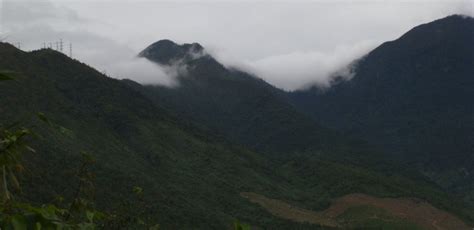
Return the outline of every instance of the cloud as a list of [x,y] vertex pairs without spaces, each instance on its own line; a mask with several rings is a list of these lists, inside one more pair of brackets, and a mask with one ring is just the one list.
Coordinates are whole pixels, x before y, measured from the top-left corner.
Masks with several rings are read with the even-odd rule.
[[0,19],[0,26],[3,33],[9,33],[25,25],[45,25],[59,27],[66,29],[79,24],[85,23],[85,20],[79,17],[79,15],[75,11],[63,6],[58,6],[48,1],[39,0],[37,1],[22,1],[2,0],[0,3],[1,10]]
[[175,75],[181,71],[176,66],[168,69],[135,57],[144,48],[155,41],[166,38],[181,43],[198,42],[226,65],[238,67],[254,74],[281,88],[288,90],[306,87],[310,84],[328,85],[334,72],[343,71],[349,63],[382,42],[394,39],[418,24],[425,23],[455,13],[473,15],[473,0],[418,0],[402,1],[366,0],[357,1],[343,0],[305,0],[295,1],[265,0],[261,1],[213,0],[203,2],[190,0],[170,1],[126,0],[116,1],[106,0],[86,1],[64,0],[4,0],[4,6],[0,13],[0,32],[8,32],[8,41],[13,43],[22,42],[22,49],[28,50],[40,48],[44,42],[54,42],[61,38],[68,43],[72,41],[74,57],[114,77],[121,78],[129,78],[144,83],[175,85]]
[[314,84],[325,87],[329,86],[333,76],[337,75],[349,78],[351,77],[350,64],[355,60],[360,58],[377,45],[377,43],[372,41],[363,41],[351,46],[347,45],[340,45],[330,52],[310,51],[301,51],[266,57],[261,59],[242,61],[222,54],[216,53],[217,58],[223,62],[226,66],[240,69],[255,74],[276,87],[289,91],[303,88]]
[[176,79],[172,68],[165,68],[149,61],[144,58],[137,57],[138,51],[133,49],[127,45],[112,39],[87,30],[89,24],[88,20],[80,17],[76,12],[64,7],[59,7],[48,1],[21,1],[17,2],[5,1],[1,13],[6,12],[3,16],[3,20],[4,26],[3,30],[7,35],[7,41],[14,43],[21,42],[23,50],[29,50],[42,48],[44,42],[48,46],[51,42],[52,48],[56,48],[55,43],[61,39],[65,42],[63,52],[69,55],[69,43],[73,44],[73,57],[90,65],[100,71],[112,77],[120,79],[126,78],[131,79],[144,84],[158,84],[168,86],[176,86]]
[[101,66],[104,70],[106,74],[114,77],[120,79],[131,79],[138,82],[142,84],[158,85],[162,85],[166,86],[173,87],[178,85],[176,78],[178,72],[174,66],[168,67],[161,66],[151,62],[144,58],[137,57],[131,56],[123,56],[120,58],[116,58],[110,62],[106,62]]

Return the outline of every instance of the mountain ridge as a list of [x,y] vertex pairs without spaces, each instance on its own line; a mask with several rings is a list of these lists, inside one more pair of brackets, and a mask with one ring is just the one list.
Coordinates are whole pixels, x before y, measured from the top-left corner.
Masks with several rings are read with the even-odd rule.
[[[324,92],[315,88],[305,91],[299,91],[288,94],[293,104],[317,120],[348,135],[360,137],[372,144],[377,145],[389,153],[388,157],[406,162],[444,187],[456,190],[458,186],[463,187],[471,178],[462,171],[466,170],[471,174],[473,158],[472,152],[474,136],[473,117],[474,111],[470,98],[474,98],[474,77],[474,47],[471,42],[474,38],[474,19],[470,17],[450,16],[414,28],[396,40],[384,43],[372,51],[357,64],[355,77],[347,81],[339,81]],[[452,181],[448,180],[447,175],[452,175]]]
[[[151,45],[146,48],[147,52],[141,52],[141,56],[159,64],[177,62],[186,68],[184,74],[177,76],[179,86],[171,88],[148,85],[135,88],[153,101],[176,112],[185,119],[191,120],[227,137],[229,141],[246,146],[259,152],[263,152],[280,158],[292,158],[290,152],[305,152],[309,154],[322,154],[330,152],[349,161],[368,160],[366,156],[356,159],[363,154],[377,154],[367,145],[357,140],[347,140],[339,134],[316,123],[309,117],[295,109],[287,100],[283,91],[278,89],[259,78],[239,70],[226,68],[210,55],[189,59],[187,54],[169,55],[170,59],[163,60],[159,49],[150,49],[156,45]],[[179,51],[188,50],[189,44],[179,45],[172,43]],[[344,152],[352,152],[350,145],[359,147],[358,153],[350,154]],[[176,61],[175,56],[183,57]],[[161,40],[167,44],[169,40]],[[180,103],[186,100],[186,104]]]
[[[71,173],[78,164],[80,151],[89,152],[97,160],[92,172],[96,175],[96,205],[106,211],[132,198],[131,190],[135,185],[143,188],[146,207],[133,206],[132,210],[145,210],[148,216],[164,228],[220,229],[230,227],[235,218],[256,227],[282,229],[320,229],[318,225],[301,224],[281,219],[240,196],[243,191],[258,194],[306,210],[322,210],[328,207],[331,201],[347,194],[360,193],[378,197],[416,197],[431,203],[435,207],[452,212],[469,224],[474,222],[474,211],[465,195],[452,189],[461,187],[452,186],[449,193],[418,175],[407,175],[378,160],[386,156],[366,142],[346,137],[348,132],[326,128],[333,121],[341,121],[341,114],[352,120],[364,122],[382,114],[389,102],[396,102],[394,95],[380,97],[380,91],[369,89],[384,86],[383,81],[399,74],[428,73],[450,67],[447,72],[463,77],[472,73],[459,71],[459,66],[472,70],[461,62],[457,65],[443,59],[415,58],[406,61],[422,60],[411,65],[401,64],[399,69],[390,61],[380,68],[380,62],[371,65],[371,55],[361,63],[359,74],[372,72],[372,68],[379,67],[372,76],[381,81],[364,89],[351,81],[341,82],[322,96],[331,95],[340,90],[353,89],[364,94],[358,99],[357,94],[344,93],[356,103],[356,107],[348,107],[349,112],[327,116],[328,121],[301,107],[293,100],[290,104],[287,97],[308,96],[310,100],[303,103],[324,102],[319,91],[309,95],[285,94],[264,81],[244,72],[226,68],[211,56],[194,56],[188,54],[194,45],[190,44],[180,48],[165,40],[154,47],[171,46],[165,55],[149,56],[152,48],[141,56],[157,57],[157,65],[186,65],[187,73],[178,77],[179,87],[143,86],[130,80],[113,79],[80,62],[50,49],[28,52],[21,51],[8,44],[0,43],[0,68],[16,72],[15,81],[0,81],[0,124],[9,124],[19,120],[27,127],[33,126],[41,138],[32,140],[32,145],[39,154],[27,153],[24,162],[31,172],[21,179],[22,184],[26,184],[21,198],[39,205],[52,200],[58,195],[70,198],[76,185]],[[63,132],[55,132],[30,117],[40,111],[52,122],[61,126]],[[464,42],[454,43],[433,52],[438,55],[458,47]],[[449,109],[460,107],[466,109],[447,114],[455,118],[469,110],[461,103]],[[411,124],[396,134],[410,133],[419,126]],[[397,88],[390,82],[389,87],[382,87],[383,92],[395,92]],[[466,90],[458,90],[460,94],[472,92],[469,84],[454,84],[464,86]],[[336,104],[330,101],[325,112],[333,112]],[[467,49],[445,57],[456,58],[458,54],[469,53]],[[370,117],[356,111],[360,108],[368,109]],[[428,120],[428,124],[446,116],[442,112],[438,118]],[[379,124],[363,127],[372,132]],[[394,226],[389,223],[378,223],[380,228]],[[449,135],[459,130],[440,129]],[[405,69],[406,66],[420,66],[414,71]],[[378,74],[388,69],[393,75]],[[414,112],[423,111],[423,107],[415,106]],[[421,143],[432,139],[413,139]],[[449,180],[458,178],[447,175],[444,179]],[[315,106],[320,113],[323,106]],[[438,75],[433,79],[444,79]],[[411,98],[408,94],[400,98]],[[388,54],[385,60],[392,60]]]

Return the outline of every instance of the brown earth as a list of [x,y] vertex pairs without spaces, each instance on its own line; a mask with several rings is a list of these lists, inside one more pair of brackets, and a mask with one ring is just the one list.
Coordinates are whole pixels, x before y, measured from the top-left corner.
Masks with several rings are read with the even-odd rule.
[[339,226],[335,220],[326,217],[319,212],[315,212],[313,211],[300,208],[279,200],[267,198],[267,197],[255,193],[243,192],[241,196],[250,200],[251,202],[256,203],[263,207],[273,215],[282,218],[292,220],[298,222],[305,222],[313,224],[317,224],[330,227],[334,227]]
[[317,212],[297,207],[280,200],[272,199],[266,197],[255,193],[244,192],[240,195],[254,203],[258,204],[274,215],[286,219],[292,220],[298,222],[305,222],[313,224],[317,224],[330,227],[335,227],[340,226],[336,219],[339,215],[344,213],[349,208],[357,206],[365,205],[383,209],[387,211],[395,217],[407,220],[429,230],[472,230],[464,222],[455,216],[449,213],[434,207],[430,204],[424,201],[414,198],[379,198],[363,194],[349,194],[334,200],[329,208],[323,211]]

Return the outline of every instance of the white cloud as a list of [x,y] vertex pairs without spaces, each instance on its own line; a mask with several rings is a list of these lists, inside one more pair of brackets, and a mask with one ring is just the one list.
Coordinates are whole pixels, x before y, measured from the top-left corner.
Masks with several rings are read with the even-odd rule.
[[164,68],[145,59],[137,57],[139,50],[135,50],[128,45],[113,39],[88,30],[91,21],[82,18],[74,11],[63,6],[57,6],[47,1],[6,1],[3,5],[2,12],[6,12],[3,16],[3,22],[5,26],[3,29],[7,36],[7,41],[14,43],[21,42],[22,49],[27,50],[43,48],[43,42],[48,46],[52,43],[52,48],[56,49],[56,43],[61,38],[64,42],[64,47],[63,52],[69,55],[69,43],[73,43],[73,57],[82,61],[90,65],[112,77],[121,79],[128,78],[146,84],[157,84],[169,86],[176,86],[176,79],[171,70]]
[[302,51],[279,55],[271,56],[251,61],[243,61],[217,53],[217,58],[230,67],[235,67],[255,74],[271,84],[286,90],[294,90],[303,88],[309,85],[316,84],[322,86],[329,86],[331,78],[335,74],[348,74],[349,72],[345,71],[354,60],[360,58],[373,48],[378,44],[371,41],[364,41],[351,46],[347,45],[342,45],[337,47],[333,50],[328,52],[310,51]]
[[402,1],[374,0],[351,1],[347,0],[285,1],[278,0],[242,1],[196,1],[182,0],[178,1],[124,0],[120,1],[32,0],[3,0],[4,6],[0,13],[0,30],[8,33],[8,42],[21,42],[24,49],[36,49],[41,47],[43,42],[57,41],[60,37],[67,42],[72,41],[74,57],[114,76],[134,79],[140,82],[173,85],[175,80],[171,71],[134,57],[144,48],[155,41],[166,38],[181,43],[199,42],[226,65],[238,66],[258,75],[278,87],[290,90],[303,87],[310,83],[327,84],[332,73],[343,68],[355,58],[359,57],[372,47],[385,41],[394,39],[418,24],[425,23],[455,13],[473,14],[473,0],[406,0]]
[[122,56],[124,57],[115,59],[111,62],[106,62],[102,67],[106,73],[106,74],[114,77],[120,79],[131,79],[135,81],[139,82],[143,84],[155,84],[167,86],[172,87],[177,85],[175,68],[171,67],[162,67],[156,64],[151,62],[146,59],[132,56]]

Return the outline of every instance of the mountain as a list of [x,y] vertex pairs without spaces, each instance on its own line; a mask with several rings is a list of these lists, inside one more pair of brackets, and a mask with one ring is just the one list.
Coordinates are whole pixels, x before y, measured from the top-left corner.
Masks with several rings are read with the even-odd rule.
[[204,49],[200,44],[196,43],[179,45],[170,40],[161,40],[153,44],[141,52],[138,56],[147,58],[151,59],[159,64],[168,65],[181,61],[191,61],[201,56],[205,56]]
[[[113,212],[123,209],[123,202],[133,203],[125,215],[134,215],[139,210],[145,212],[147,217],[164,228],[222,229],[228,226],[236,219],[257,225],[272,226],[299,225],[274,217],[242,198],[239,193],[245,191],[253,191],[278,197],[291,197],[293,192],[304,192],[289,184],[288,180],[273,171],[273,166],[262,159],[256,153],[220,140],[216,137],[175,117],[172,113],[157,106],[124,83],[106,76],[86,65],[50,49],[27,52],[23,52],[8,44],[0,43],[0,69],[7,69],[16,73],[15,81],[0,82],[0,124],[8,126],[17,122],[26,127],[31,127],[36,134],[31,140],[35,153],[26,154],[24,159],[27,171],[20,182],[24,186],[22,199],[39,204],[48,203],[60,196],[67,200],[73,196],[79,181],[74,174],[81,165],[81,152],[85,151],[92,155],[96,162],[91,169],[95,176],[94,196],[97,205],[100,209]],[[144,189],[144,202],[139,203],[131,192],[136,185]],[[34,118],[37,112],[42,112],[53,125],[48,125]],[[138,226],[128,226],[133,229]]]
[[[392,228],[429,229],[462,227],[467,229],[474,221],[474,208],[457,196],[408,171],[398,172],[402,168],[385,160],[386,155],[366,142],[347,137],[341,132],[330,129],[313,114],[288,102],[288,95],[252,75],[223,66],[196,43],[179,45],[169,40],[162,40],[147,48],[138,55],[155,62],[177,76],[179,85],[172,88],[139,84],[130,80],[117,80],[106,76],[85,64],[50,49],[25,52],[5,43],[0,43],[0,69],[15,73],[14,81],[0,81],[0,127],[29,127],[35,134],[28,140],[37,152],[25,153],[23,159],[26,170],[20,180],[23,190],[15,199],[38,205],[58,200],[71,200],[83,178],[76,176],[81,167],[81,152],[88,152],[95,160],[88,175],[95,180],[90,192],[97,208],[106,212],[132,217],[138,212],[144,215],[144,220],[159,224],[162,229],[220,229],[231,228],[234,221],[239,220],[258,229],[358,229],[369,225],[379,229]],[[412,212],[421,209],[430,210],[431,222]],[[133,191],[136,185],[143,188],[143,195],[138,201]],[[35,118],[39,111],[50,121],[46,123]],[[401,207],[413,208],[411,212],[396,212]],[[130,225],[123,228],[140,229],[141,225]],[[320,97],[322,92],[311,92]],[[441,214],[444,220],[437,221]],[[380,208],[387,204],[389,209]]]
[[331,88],[322,90],[315,87],[294,92],[288,94],[293,104],[319,122],[348,135],[362,138],[372,144],[379,146],[390,158],[410,164],[425,175],[444,187],[456,191],[463,190],[469,194],[467,200],[473,203],[472,186],[474,171],[474,108],[473,104],[474,90],[474,19],[466,16],[454,15],[415,27],[396,40],[384,43],[359,60],[355,67],[355,76],[350,80],[335,81]]
[[[14,81],[1,81],[0,86],[0,124],[7,126],[18,124],[31,128],[36,134],[29,140],[36,153],[26,153],[23,159],[26,170],[20,181],[24,191],[16,198],[36,204],[48,203],[60,196],[69,201],[74,195],[80,179],[74,174],[81,166],[80,153],[86,151],[96,160],[90,169],[94,179],[93,198],[97,207],[107,212],[122,210],[123,214],[133,216],[139,211],[145,214],[146,219],[155,223],[166,229],[186,228],[201,229],[220,229],[230,227],[235,218],[257,227],[287,229],[319,229],[318,224],[311,225],[284,219],[247,200],[241,193],[250,192],[286,201],[292,205],[313,210],[321,210],[327,208],[332,199],[351,193],[363,193],[381,197],[418,197],[430,202],[436,207],[453,212],[467,222],[474,220],[474,213],[471,209],[429,183],[408,179],[399,175],[381,173],[362,167],[297,154],[285,163],[276,163],[262,154],[246,149],[210,132],[207,127],[183,120],[174,111],[163,107],[139,93],[130,81],[126,82],[110,78],[88,66],[51,49],[23,52],[8,44],[0,43],[0,69],[12,70],[16,75]],[[135,186],[143,187],[143,201],[137,201],[132,191]],[[43,112],[49,121],[49,125],[34,118],[37,112]],[[383,221],[376,226],[392,225]],[[123,211],[124,202],[128,208]]]
[[296,110],[286,99],[283,91],[250,74],[234,69],[225,67],[205,51],[203,47],[197,43],[180,45],[168,40],[160,40],[143,50],[139,55],[168,69],[173,73],[177,73],[178,86],[170,88],[161,86],[129,84],[158,105],[173,111],[180,117],[206,127],[211,131],[218,134],[230,142],[242,145],[273,158],[287,160],[293,158],[296,154],[323,155],[333,159],[342,159],[356,164],[360,161],[370,161],[377,162],[376,151],[364,142],[347,138],[318,124],[310,117]]
[[[16,198],[36,204],[48,203],[60,196],[69,201],[74,195],[80,179],[74,175],[81,165],[81,152],[88,152],[96,160],[90,169],[94,179],[93,197],[96,205],[101,210],[113,212],[123,209],[124,202],[130,204],[123,214],[133,216],[138,211],[144,212],[147,219],[166,229],[186,228],[201,229],[220,229],[229,227],[236,218],[257,227],[288,229],[319,229],[318,225],[310,225],[283,219],[246,200],[240,193],[249,192],[284,200],[296,206],[317,210],[325,209],[333,198],[352,193],[364,193],[376,196],[409,196],[423,198],[438,207],[455,213],[467,221],[472,218],[469,209],[460,203],[453,202],[451,197],[428,183],[412,180],[395,175],[385,175],[366,168],[319,159],[297,156],[283,164],[277,164],[257,153],[231,143],[199,126],[178,118],[173,111],[162,108],[139,93],[127,83],[107,77],[90,67],[53,50],[47,49],[29,52],[23,52],[8,44],[0,43],[0,69],[7,69],[15,73],[15,80],[0,82],[0,124],[7,126],[17,123],[34,130],[35,136],[29,141],[37,153],[26,153],[23,160],[26,170],[20,181],[24,191]],[[132,191],[136,185],[144,189],[143,202],[136,201]],[[37,112],[43,112],[49,121],[49,125],[34,118]]]

